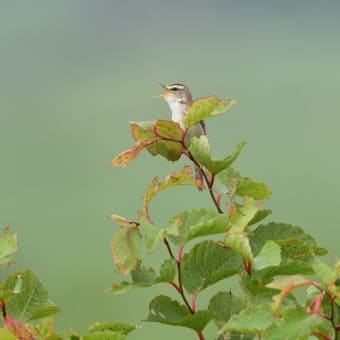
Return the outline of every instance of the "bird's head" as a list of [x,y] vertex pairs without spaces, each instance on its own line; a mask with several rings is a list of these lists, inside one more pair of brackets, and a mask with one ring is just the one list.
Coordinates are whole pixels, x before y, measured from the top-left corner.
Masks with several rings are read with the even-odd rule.
[[188,104],[192,101],[192,97],[191,93],[189,89],[186,85],[180,84],[176,84],[164,85],[160,84],[160,85],[165,91],[164,93],[160,95],[155,97],[156,98],[163,98],[170,104],[174,102],[177,102],[183,104]]

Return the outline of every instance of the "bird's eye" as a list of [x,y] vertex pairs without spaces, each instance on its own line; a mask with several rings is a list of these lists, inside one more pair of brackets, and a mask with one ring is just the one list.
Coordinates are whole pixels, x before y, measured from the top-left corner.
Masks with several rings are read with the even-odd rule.
[[170,89],[173,91],[177,91],[179,89],[176,87],[174,87]]

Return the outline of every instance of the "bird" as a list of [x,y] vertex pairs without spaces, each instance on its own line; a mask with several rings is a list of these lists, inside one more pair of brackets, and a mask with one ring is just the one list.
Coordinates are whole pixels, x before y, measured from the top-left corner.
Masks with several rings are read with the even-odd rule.
[[[186,130],[184,125],[183,118],[186,113],[187,107],[193,102],[192,95],[190,89],[186,85],[178,83],[172,83],[174,84],[167,85],[159,84],[165,91],[164,93],[155,97],[156,98],[163,98],[168,104],[170,108],[172,121],[173,121],[179,124],[180,128],[184,131]],[[202,135],[206,135],[206,129],[205,122],[202,120],[195,125],[191,127],[187,130],[185,134],[184,144],[186,147],[190,147],[191,140],[194,136],[199,138]],[[195,166],[195,177],[203,183],[203,178],[201,169],[197,166]]]

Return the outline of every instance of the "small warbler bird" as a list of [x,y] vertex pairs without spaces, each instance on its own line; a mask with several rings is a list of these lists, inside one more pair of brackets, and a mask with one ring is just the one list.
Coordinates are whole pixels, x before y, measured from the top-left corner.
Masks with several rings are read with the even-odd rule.
[[[171,117],[172,121],[177,122],[183,131],[185,129],[183,121],[183,118],[186,113],[187,106],[192,103],[192,95],[190,90],[186,85],[180,84],[174,83],[176,84],[165,85],[159,84],[165,91],[164,93],[154,98],[161,98],[165,99],[169,106],[171,111]],[[202,120],[195,125],[189,128],[185,136],[184,144],[189,147],[191,138],[195,136],[198,137],[206,134],[206,129],[204,121]],[[203,180],[201,170],[196,166],[196,178],[202,181]]]

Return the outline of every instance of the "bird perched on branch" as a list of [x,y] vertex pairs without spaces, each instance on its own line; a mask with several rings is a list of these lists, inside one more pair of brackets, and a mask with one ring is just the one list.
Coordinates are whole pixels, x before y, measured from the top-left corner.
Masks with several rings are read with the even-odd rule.
[[[171,117],[172,121],[177,122],[183,131],[185,130],[183,118],[186,113],[187,106],[192,103],[192,95],[190,90],[186,85],[174,83],[169,85],[159,85],[166,91],[160,95],[154,98],[161,98],[165,99],[169,106],[171,111]],[[206,129],[204,121],[202,120],[195,125],[189,128],[186,133],[184,142],[185,146],[189,146],[191,138],[195,136],[198,137],[206,134]],[[196,178],[203,181],[202,174],[200,168],[196,167],[195,166]]]

